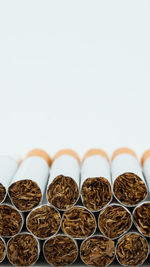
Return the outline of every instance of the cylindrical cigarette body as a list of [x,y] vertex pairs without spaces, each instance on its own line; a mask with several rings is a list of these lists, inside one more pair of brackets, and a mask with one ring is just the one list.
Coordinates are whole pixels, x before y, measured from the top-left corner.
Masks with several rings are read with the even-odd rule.
[[142,172],[142,170],[139,164],[135,154],[133,151],[127,148],[122,148],[115,151],[112,157],[112,163],[111,165],[112,173],[113,191],[114,195],[119,202],[126,206],[135,206],[146,198],[148,192],[147,188]]
[[11,181],[15,174],[17,170],[18,166],[18,162],[13,158],[9,156],[0,156],[0,203],[1,203],[5,200],[8,190],[9,184],[10,186]]
[[27,233],[21,233],[16,235],[9,240],[7,244],[7,255],[9,262],[15,266],[30,266],[36,263],[37,260],[39,256],[40,251],[39,244],[38,240],[31,234]]
[[81,196],[83,204],[90,210],[94,212],[96,212],[100,210],[108,204],[112,200],[111,183],[111,177],[109,160],[107,155],[103,150],[97,149],[90,149],[85,155],[83,159],[83,161],[81,169]]
[[0,235],[7,238],[15,235],[21,231],[24,221],[24,219],[21,213],[13,206],[9,204],[1,204],[0,207]]
[[133,211],[133,220],[135,225],[141,234],[142,233],[144,236],[149,237],[150,237],[150,201],[146,201],[146,202],[139,204]]
[[95,235],[84,240],[81,245],[80,250],[80,256],[82,261],[86,264],[90,266],[107,266],[113,262],[115,255],[115,242],[110,239],[101,235]]
[[131,214],[126,207],[124,207],[118,204],[111,204],[105,208],[101,211],[99,215],[98,222],[99,229],[105,236],[110,238],[113,239],[119,238],[119,237],[130,229],[132,225],[132,221]]
[[6,244],[3,238],[1,236],[0,239],[0,263],[3,262],[4,258],[5,260],[6,252]]
[[47,198],[48,202],[57,208],[61,210],[66,210],[73,206],[77,201],[79,197],[79,184],[80,168],[78,156],[74,151],[67,149],[66,150],[62,150],[57,153],[54,158],[50,173],[50,175],[47,188]]
[[62,219],[61,226],[61,227],[64,233],[69,236],[76,239],[83,239],[89,236],[93,235],[96,229],[96,220],[94,215],[89,210],[84,207],[80,206],[75,206],[64,212]]
[[45,239],[54,235],[57,233],[60,227],[60,223],[61,219],[60,213],[54,207],[47,205],[42,205],[33,209],[28,215],[26,219],[26,225],[28,230],[38,238],[41,239]]
[[28,211],[35,207],[39,204],[41,203],[44,192],[47,182],[49,174],[49,168],[51,160],[47,153],[42,150],[36,149],[32,151],[31,151],[24,160],[18,169],[18,170],[13,179],[8,191],[9,193],[10,198],[12,202],[19,210],[24,211]]
[[143,172],[145,177],[145,181],[146,180],[149,192],[150,194],[150,149],[146,151],[145,151],[141,159],[141,164],[143,168]]
[[124,235],[118,240],[116,248],[116,256],[119,263],[124,266],[138,266],[144,263],[148,256],[149,251],[148,247],[148,243],[146,239],[141,234],[134,232],[130,232]]
[[48,264],[55,266],[67,266],[73,263],[74,263],[78,256],[78,246],[76,242],[76,241],[69,237],[64,235],[57,235],[53,237],[52,237],[45,241],[44,245],[43,246],[43,253],[46,260]]

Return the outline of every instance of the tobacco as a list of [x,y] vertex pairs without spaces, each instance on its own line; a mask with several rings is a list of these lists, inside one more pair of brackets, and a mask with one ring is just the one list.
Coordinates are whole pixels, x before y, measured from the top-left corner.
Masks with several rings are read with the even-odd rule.
[[11,199],[13,203],[18,209],[22,211],[26,211],[30,210],[35,207],[40,203],[42,196],[41,190],[40,189],[38,185],[33,181],[28,179],[26,180],[21,180],[13,183],[9,188],[9,194]]
[[106,236],[113,239],[113,238],[117,238],[125,232],[130,228],[132,222],[130,213],[123,207],[119,205],[111,205],[107,207],[100,213],[99,220],[99,228],[102,233]]
[[133,216],[134,222],[136,226],[141,232],[143,234],[146,236],[150,237],[150,202],[148,203],[144,203],[135,209],[135,210],[133,214]]
[[127,233],[129,234],[125,234],[118,242],[116,249],[116,254],[119,261],[122,265],[130,266],[134,266],[142,264],[146,260],[148,253],[148,244],[145,238],[140,235],[141,234],[135,233]]
[[130,206],[135,205],[142,201],[146,197],[147,193],[147,189],[145,184],[137,175],[133,173],[128,172],[121,175],[117,178],[116,179],[114,183],[114,187],[113,189],[114,193],[117,198],[122,204]]
[[69,237],[60,235],[53,237],[46,241],[46,242],[43,249],[45,258],[48,263],[55,266],[67,266],[73,263],[76,259],[78,255],[78,249],[76,244],[74,240]]
[[65,234],[66,234],[72,237],[73,238],[85,238],[93,234],[95,230],[96,226],[96,222],[95,218],[93,214],[83,207],[76,206],[67,211],[63,214],[61,227]]
[[82,242],[80,250],[81,259],[85,264],[93,266],[106,266],[110,264],[114,259],[115,255],[115,243],[110,239],[103,236],[93,236]]
[[96,177],[98,178],[89,178],[85,180],[82,186],[81,192],[84,204],[89,210],[93,211],[97,211],[101,209],[105,206],[106,206],[109,201],[110,203],[110,201],[112,197],[111,187],[110,184],[106,178]]
[[58,208],[58,209],[65,210],[71,207],[75,204],[78,199],[79,195],[79,191],[78,187],[76,183],[73,178],[66,176],[60,175],[56,177],[49,186],[47,192],[47,198],[49,202],[50,203],[54,206]]
[[36,237],[43,239],[47,238],[55,234],[56,234],[59,229],[60,223],[60,215],[58,211],[54,208],[47,205],[43,205],[40,207],[36,208],[32,211],[29,214],[27,218],[27,226],[28,230],[32,232]]
[[6,194],[6,190],[4,186],[0,183],[0,204],[4,199]]
[[0,263],[4,260],[6,253],[6,245],[1,237],[0,238]]
[[32,235],[24,233],[22,233],[11,238],[9,242],[8,241],[7,254],[8,258],[10,262],[11,263],[16,266],[29,266],[34,264],[38,258],[38,244],[36,239]]
[[6,204],[2,204],[1,206],[0,204],[0,235],[3,236],[8,237],[12,236],[16,234],[21,231],[23,220],[22,222],[22,218],[18,210],[15,208],[11,206]]

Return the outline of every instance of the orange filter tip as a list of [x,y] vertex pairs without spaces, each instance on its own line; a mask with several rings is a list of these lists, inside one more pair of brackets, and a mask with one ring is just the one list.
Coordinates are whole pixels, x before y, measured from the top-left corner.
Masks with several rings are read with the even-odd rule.
[[48,153],[41,149],[34,149],[32,150],[27,154],[26,158],[34,156],[38,156],[42,158],[46,161],[49,166],[51,166],[52,160],[48,154]]
[[113,161],[115,157],[121,154],[129,154],[133,156],[137,159],[137,155],[136,154],[132,149],[128,148],[127,148],[123,147],[125,148],[120,148],[114,151],[114,152],[111,159]]
[[88,150],[85,154],[82,159],[82,164],[85,160],[85,159],[91,156],[93,156],[97,155],[105,157],[109,162],[109,158],[105,151],[104,151],[100,149],[93,148],[93,149]]
[[59,151],[54,155],[53,160],[54,161],[59,157],[63,155],[69,155],[73,157],[80,163],[80,159],[78,155],[74,150],[70,149],[64,149]]
[[143,167],[143,165],[146,160],[146,159],[150,157],[150,149],[149,149],[145,151],[141,158],[141,164]]

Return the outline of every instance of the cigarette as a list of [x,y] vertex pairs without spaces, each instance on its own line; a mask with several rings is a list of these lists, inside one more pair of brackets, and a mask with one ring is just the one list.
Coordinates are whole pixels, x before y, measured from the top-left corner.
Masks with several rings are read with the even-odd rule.
[[61,210],[66,210],[75,205],[79,197],[79,188],[80,166],[80,161],[78,155],[73,151],[69,149],[65,149],[60,151],[54,156],[53,163],[51,167],[51,170],[47,188],[47,198],[48,202],[57,208]]
[[69,237],[64,235],[57,235],[53,237],[52,237],[45,241],[44,245],[43,246],[43,252],[45,259],[46,260],[48,264],[55,266],[67,266],[72,264],[73,263],[74,263],[78,256],[78,247],[76,241]]
[[19,163],[13,158],[9,156],[0,156],[0,203],[1,203],[5,200],[8,190],[9,184],[10,186],[11,181],[15,174],[17,170]]
[[10,263],[15,266],[30,266],[36,263],[37,260],[39,256],[40,251],[39,244],[38,240],[31,234],[27,233],[19,233],[10,239],[7,244],[7,256]]
[[118,204],[112,204],[103,209],[99,215],[98,222],[99,229],[104,235],[104,236],[114,239],[118,238],[130,229],[132,225],[132,221],[131,214],[127,208],[122,206]]
[[6,237],[8,238],[15,235],[20,232],[23,226],[24,220],[23,216],[16,208],[9,204],[1,204],[0,207],[0,236]]
[[51,162],[51,160],[49,156],[45,151],[37,149],[33,150],[27,154],[27,156],[22,163],[18,169],[17,172],[14,177],[8,190],[9,195],[12,202],[20,211],[29,211],[41,203],[46,186],[49,174],[49,169]]
[[93,235],[96,230],[96,221],[95,217],[87,208],[80,206],[75,206],[64,212],[62,219],[61,226],[61,227],[64,233],[69,236],[73,238],[80,239],[86,238],[87,237]]
[[134,209],[133,214],[133,220],[136,227],[140,233],[147,237],[150,237],[150,201],[147,201],[139,205]]
[[1,236],[0,239],[0,263],[3,262],[4,258],[5,260],[6,254],[6,244],[3,238]]
[[80,255],[81,259],[86,265],[93,266],[106,266],[110,265],[113,261],[115,257],[115,242],[110,239],[101,235],[97,235],[93,236],[84,240],[81,245],[80,250]]
[[83,203],[86,207],[87,208],[92,211],[95,212],[99,211],[111,202],[112,198],[111,183],[111,177],[109,160],[107,155],[103,150],[97,149],[91,149],[85,154],[83,158],[81,170],[81,198]]
[[148,192],[147,188],[142,172],[142,170],[139,163],[138,162],[136,155],[131,149],[125,148],[120,148],[113,153],[112,160],[112,173],[113,191],[114,195],[118,201],[122,204],[126,206],[135,206],[141,202],[146,198]]
[[28,215],[26,219],[26,222],[27,230],[40,239],[45,239],[54,235],[59,231],[61,218],[60,214],[56,209],[56,208],[43,204],[45,205],[42,205],[33,209]]
[[118,240],[116,247],[116,257],[119,263],[124,266],[138,266],[144,263],[148,256],[149,251],[148,244],[147,240],[141,234],[134,232],[130,232],[128,233],[127,233]]
[[146,180],[149,192],[150,194],[150,148],[149,150],[145,151],[141,159],[141,165],[142,165],[145,178],[145,180]]

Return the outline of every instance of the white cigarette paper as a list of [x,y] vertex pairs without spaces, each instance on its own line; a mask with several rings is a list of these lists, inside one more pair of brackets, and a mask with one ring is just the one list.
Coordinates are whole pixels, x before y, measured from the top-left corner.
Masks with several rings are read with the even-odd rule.
[[148,157],[144,162],[143,167],[143,171],[145,176],[145,180],[146,180],[149,192],[150,194],[150,157]]

